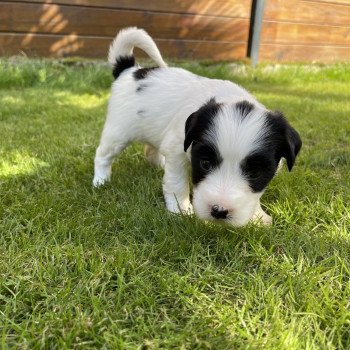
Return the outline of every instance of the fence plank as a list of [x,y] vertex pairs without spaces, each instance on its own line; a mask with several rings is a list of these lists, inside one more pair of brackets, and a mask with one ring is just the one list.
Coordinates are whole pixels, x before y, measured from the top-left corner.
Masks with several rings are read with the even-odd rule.
[[301,61],[306,62],[315,60],[325,62],[331,62],[348,61],[350,56],[350,46],[326,46],[306,45],[274,44],[270,44],[262,43],[261,48],[260,56],[261,60],[272,61],[281,61],[286,62]]
[[[99,7],[121,9],[128,9],[174,13],[201,14],[205,15],[218,16],[250,18],[251,0],[195,0],[180,0],[176,1],[172,0],[119,0],[118,1],[112,0],[55,0],[54,4],[61,4],[82,6]],[[22,2],[39,3],[39,4],[50,3],[54,1],[46,0],[22,0]]]
[[350,6],[340,5],[337,6],[328,2],[320,2],[320,0],[314,1],[302,1],[270,0],[266,0],[264,20],[277,21],[295,22],[309,24],[334,25],[342,25],[349,26],[350,24],[349,17],[350,19]]
[[[23,52],[29,56],[44,56],[55,57],[78,56],[93,58],[106,57],[109,45],[111,41],[110,38],[81,36],[73,35],[58,35],[36,34],[31,33],[27,34],[20,34],[0,33],[0,55],[11,55]],[[202,59],[209,58],[219,60],[239,59],[245,56],[247,48],[245,43],[225,43],[214,41],[201,41],[154,39],[165,57],[175,58]],[[142,54],[138,52],[136,56]]]
[[313,3],[317,2],[321,2],[326,3],[333,5],[346,5],[350,6],[350,4],[349,0],[303,0],[306,1],[313,2]]
[[263,43],[271,43],[273,42],[281,44],[312,44],[317,43],[320,45],[350,45],[350,26],[344,27],[331,26],[293,23],[277,22],[264,21],[261,39]]
[[67,34],[74,33],[78,35],[101,36],[114,37],[121,28],[136,25],[145,29],[153,36],[164,39],[211,40],[232,42],[237,41],[247,41],[249,32],[249,19],[201,16],[182,14],[173,14],[138,11],[102,9],[87,7],[60,6],[49,4],[42,5],[34,4],[8,3],[0,3],[0,31],[12,32],[53,33]]

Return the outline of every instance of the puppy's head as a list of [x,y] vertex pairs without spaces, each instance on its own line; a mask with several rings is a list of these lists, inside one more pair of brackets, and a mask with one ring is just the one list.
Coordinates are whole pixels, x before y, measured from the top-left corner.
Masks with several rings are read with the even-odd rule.
[[184,151],[187,151],[190,145],[193,186],[193,205],[196,215],[203,219],[226,221],[235,226],[245,225],[252,217],[258,206],[260,197],[275,174],[281,159],[285,157],[289,171],[293,167],[296,157],[301,147],[301,140],[296,130],[291,127],[281,113],[268,111],[247,101],[243,101],[233,104],[219,103],[213,98],[187,118],[185,129]]

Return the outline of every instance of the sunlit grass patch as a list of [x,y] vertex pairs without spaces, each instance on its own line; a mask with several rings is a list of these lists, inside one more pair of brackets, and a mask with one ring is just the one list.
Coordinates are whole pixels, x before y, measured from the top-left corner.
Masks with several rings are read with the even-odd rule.
[[58,100],[60,105],[70,106],[82,109],[89,109],[99,107],[105,101],[108,96],[107,92],[102,93],[97,91],[95,94],[90,94],[86,93],[82,94],[60,91],[61,92],[54,93],[54,97]]
[[0,177],[7,177],[16,175],[20,175],[33,174],[39,169],[43,167],[48,167],[49,164],[35,157],[31,156],[27,154],[22,154],[19,152],[14,152],[14,153],[3,155],[0,161]]

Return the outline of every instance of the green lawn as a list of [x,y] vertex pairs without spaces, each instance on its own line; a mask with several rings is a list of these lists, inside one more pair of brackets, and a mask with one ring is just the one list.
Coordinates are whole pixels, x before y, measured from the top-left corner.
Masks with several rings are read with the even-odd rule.
[[0,340],[2,349],[230,349],[350,349],[350,343],[350,92],[350,65],[319,66],[315,65],[265,65],[254,70],[243,64],[203,64],[184,62],[179,65],[202,75],[236,81],[251,91],[270,108],[282,110],[302,136],[303,147],[292,173],[282,170],[270,185],[263,198],[263,204],[274,219],[274,226],[266,228],[253,225],[239,229],[205,224],[193,217],[172,215],[164,208],[161,187],[162,171],[150,166],[143,157],[141,144],[128,148],[115,163],[111,183],[99,189],[92,189],[93,158],[103,124],[112,79],[110,70],[103,64],[16,60],[0,60]]

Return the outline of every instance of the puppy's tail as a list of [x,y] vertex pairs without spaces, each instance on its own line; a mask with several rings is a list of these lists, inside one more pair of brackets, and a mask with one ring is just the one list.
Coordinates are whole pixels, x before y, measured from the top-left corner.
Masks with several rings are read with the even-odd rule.
[[120,31],[110,46],[109,50],[108,59],[109,64],[113,67],[113,75],[116,79],[121,73],[121,72],[135,65],[135,59],[133,53],[134,47],[137,47],[147,53],[149,57],[155,61],[159,67],[167,67],[166,63],[164,62],[158,49],[154,41],[143,29],[139,29],[136,27],[129,27]]

